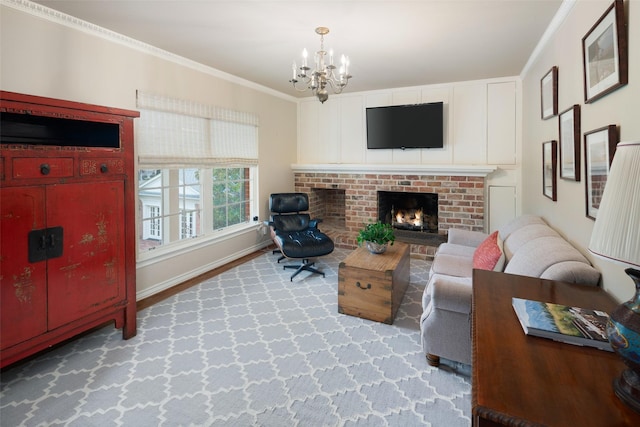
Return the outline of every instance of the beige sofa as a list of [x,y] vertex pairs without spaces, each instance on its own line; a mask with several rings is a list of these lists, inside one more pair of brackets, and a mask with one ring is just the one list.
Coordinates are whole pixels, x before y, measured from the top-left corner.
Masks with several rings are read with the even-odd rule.
[[[466,364],[471,364],[471,328],[470,321],[472,290],[472,273],[476,251],[489,235],[484,233],[450,228],[447,242],[440,245],[434,257],[428,283],[424,290],[422,303],[423,311],[420,322],[422,346],[428,362],[431,366],[439,366],[440,357]],[[498,262],[497,269],[506,273],[543,278],[595,286],[599,284],[600,274],[581,253],[564,239],[539,216],[526,215],[517,218],[498,230],[498,242],[502,243],[504,268]]]

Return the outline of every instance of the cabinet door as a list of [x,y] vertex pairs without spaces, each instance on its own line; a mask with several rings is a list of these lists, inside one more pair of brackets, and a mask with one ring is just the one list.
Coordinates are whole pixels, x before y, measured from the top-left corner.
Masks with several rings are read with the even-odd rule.
[[47,211],[47,227],[61,226],[63,230],[63,256],[48,259],[48,278],[49,326],[50,330],[82,317],[122,303],[126,299],[124,253],[124,181],[119,181],[109,182],[53,185],[48,187],[46,199]]
[[0,348],[4,349],[46,332],[47,328],[47,314],[46,303],[47,291],[46,286],[47,262],[43,261],[30,263],[28,253],[28,236],[31,231],[45,228],[44,187],[0,188],[0,286],[1,290],[0,337]]

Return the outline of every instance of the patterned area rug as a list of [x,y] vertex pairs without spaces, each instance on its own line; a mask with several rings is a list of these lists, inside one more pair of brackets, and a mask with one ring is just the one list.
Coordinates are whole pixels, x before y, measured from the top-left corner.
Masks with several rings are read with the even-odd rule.
[[122,341],[120,332],[108,326],[2,372],[0,399],[0,423],[4,426],[340,426],[470,426],[470,381],[468,367],[451,365],[438,369],[429,367],[421,351],[418,322],[421,311],[421,294],[426,282],[429,262],[411,259],[411,282],[392,326],[337,313],[337,286],[338,264],[350,251],[338,249],[315,264],[326,272],[326,278],[304,272],[290,282],[291,269],[285,271],[270,252],[212,278],[138,313],[138,336]]

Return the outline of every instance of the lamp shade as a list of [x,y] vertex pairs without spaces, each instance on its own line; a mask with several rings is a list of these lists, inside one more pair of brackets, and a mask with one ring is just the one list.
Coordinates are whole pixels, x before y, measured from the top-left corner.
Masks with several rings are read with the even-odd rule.
[[589,246],[589,250],[594,254],[617,261],[634,265],[640,267],[640,141],[620,142],[616,149],[598,211]]

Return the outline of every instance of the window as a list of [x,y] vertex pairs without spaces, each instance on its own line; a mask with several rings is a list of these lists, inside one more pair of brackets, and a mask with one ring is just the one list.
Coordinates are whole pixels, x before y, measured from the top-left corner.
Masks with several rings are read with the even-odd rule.
[[[227,229],[232,226],[246,225],[250,224],[253,203],[252,188],[255,188],[253,168],[221,167],[220,168],[139,170],[139,198],[142,209],[141,222],[142,236],[139,240],[139,251],[144,252],[182,240],[212,235],[217,231]],[[201,191],[203,187],[212,189],[209,193]],[[202,220],[209,217],[209,221]]]
[[147,205],[149,215],[148,222],[148,237],[151,239],[161,239],[161,227],[160,210],[160,206]]
[[197,235],[195,227],[195,212],[191,211],[185,211],[183,210],[180,215],[181,223],[181,238],[183,239],[192,237],[196,237]]
[[213,229],[221,229],[233,225],[249,221],[250,209],[250,201],[246,196],[251,185],[250,178],[250,172],[248,168],[217,168],[212,170],[213,189],[212,187],[213,206]]
[[145,94],[138,92],[138,104],[141,114],[138,124],[139,181],[140,233],[138,248],[140,253],[147,253],[151,250],[180,243],[184,245],[202,238],[214,238],[221,233],[248,226],[257,209],[256,201],[257,181],[257,119],[251,115]]

